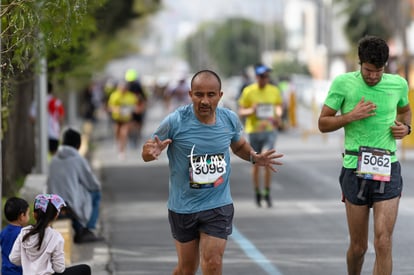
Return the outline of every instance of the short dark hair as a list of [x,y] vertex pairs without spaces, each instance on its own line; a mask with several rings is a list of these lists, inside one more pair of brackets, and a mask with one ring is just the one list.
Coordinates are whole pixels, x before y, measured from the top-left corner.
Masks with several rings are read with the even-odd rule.
[[378,68],[384,67],[388,61],[389,55],[389,48],[385,40],[381,38],[374,36],[365,36],[359,41],[358,46],[358,55],[360,64],[365,63],[369,63],[374,65]]
[[77,149],[79,149],[81,144],[81,134],[77,131],[71,128],[69,128],[64,132],[63,136],[63,140],[62,144],[65,145],[73,147]]
[[201,70],[194,74],[194,75],[191,80],[191,88],[193,87],[193,83],[195,79],[199,76],[203,74],[208,74],[214,76],[217,80],[219,84],[219,90],[221,90],[221,85],[222,85],[220,77],[219,78],[218,74],[211,70],[205,69],[206,70]]
[[11,197],[6,201],[4,209],[4,213],[7,220],[10,222],[16,221],[21,214],[26,212],[29,207],[29,205],[27,201],[21,198],[15,197]]

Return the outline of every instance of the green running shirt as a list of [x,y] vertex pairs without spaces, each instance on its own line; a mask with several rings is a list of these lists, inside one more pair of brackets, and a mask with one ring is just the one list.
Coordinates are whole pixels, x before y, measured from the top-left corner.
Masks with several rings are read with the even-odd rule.
[[[397,107],[403,107],[409,104],[408,97],[408,85],[406,80],[398,75],[384,73],[379,83],[374,86],[368,86],[364,81],[359,70],[343,74],[335,78],[331,86],[325,101],[325,105],[344,114],[350,112],[364,96],[365,101],[370,101],[377,105],[376,115],[360,120],[349,123],[344,127],[345,133],[345,137],[344,146],[346,150],[358,151],[360,146],[367,146],[385,149],[395,152],[397,148],[396,141],[391,132],[390,127],[393,125],[397,115]],[[343,162],[344,168],[357,168],[357,156],[345,155]],[[391,159],[392,163],[398,160],[394,154]]]

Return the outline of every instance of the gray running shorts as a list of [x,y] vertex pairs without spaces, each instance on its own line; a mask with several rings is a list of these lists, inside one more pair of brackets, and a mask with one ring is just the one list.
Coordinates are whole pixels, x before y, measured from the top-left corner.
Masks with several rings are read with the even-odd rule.
[[268,131],[266,132],[251,133],[247,136],[249,136],[249,142],[251,146],[257,153],[261,153],[264,149],[269,150],[274,148],[277,136],[277,131]]

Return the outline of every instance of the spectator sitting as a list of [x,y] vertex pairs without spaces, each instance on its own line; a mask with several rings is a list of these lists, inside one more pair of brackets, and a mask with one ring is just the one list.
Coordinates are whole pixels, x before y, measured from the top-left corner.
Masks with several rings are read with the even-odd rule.
[[47,181],[48,191],[51,193],[59,194],[65,201],[68,210],[66,214],[72,219],[72,224],[75,231],[74,242],[79,243],[90,242],[102,240],[102,238],[96,236],[91,230],[96,228],[96,224],[98,219],[101,194],[101,184],[92,171],[87,161],[78,151],[81,144],[81,136],[78,131],[68,128],[63,135],[63,142],[55,156],[51,160],[48,179]]

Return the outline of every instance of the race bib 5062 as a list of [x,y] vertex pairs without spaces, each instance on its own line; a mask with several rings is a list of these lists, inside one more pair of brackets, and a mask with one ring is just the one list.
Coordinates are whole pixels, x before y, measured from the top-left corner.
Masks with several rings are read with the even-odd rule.
[[358,167],[357,172],[360,177],[367,179],[389,182],[391,173],[391,151],[377,148],[361,146],[359,151],[358,158]]

